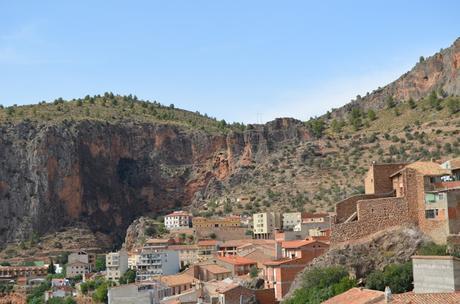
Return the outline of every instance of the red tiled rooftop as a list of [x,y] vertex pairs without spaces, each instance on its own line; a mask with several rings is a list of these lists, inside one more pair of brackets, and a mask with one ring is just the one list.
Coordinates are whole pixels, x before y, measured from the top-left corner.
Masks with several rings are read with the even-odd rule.
[[293,240],[291,241],[283,241],[282,244],[282,248],[289,249],[294,249],[302,247],[310,244],[317,243],[322,243],[316,240]]
[[214,246],[218,244],[218,241],[216,240],[202,240],[198,241],[197,245],[200,246]]
[[253,260],[244,257],[238,256],[219,256],[216,258],[222,261],[235,265],[244,265],[257,264],[257,262]]
[[230,273],[231,271],[225,268],[218,265],[210,264],[209,265],[205,265],[201,266],[204,270],[205,269],[210,272],[214,274]]
[[450,304],[456,304],[460,303],[460,292],[444,293],[419,293],[407,292],[409,293],[398,294],[394,294],[391,304]]
[[369,304],[383,303],[384,299],[384,292],[380,291],[373,290],[361,288],[351,288],[351,289],[343,293],[329,299],[329,300],[322,302],[322,304]]

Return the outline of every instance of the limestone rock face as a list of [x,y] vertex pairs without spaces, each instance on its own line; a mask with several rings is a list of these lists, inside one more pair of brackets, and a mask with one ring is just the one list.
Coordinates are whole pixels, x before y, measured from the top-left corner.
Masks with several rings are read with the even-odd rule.
[[398,79],[382,88],[374,91],[368,95],[364,96],[353,101],[331,113],[335,116],[343,116],[354,107],[358,107],[365,110],[372,109],[377,110],[385,107],[388,97],[393,97],[396,103],[406,101],[411,98],[416,101],[428,95],[433,91],[439,92],[441,90],[447,95],[460,95],[460,37],[451,46],[416,64],[412,70],[404,74]]
[[136,218],[145,214],[154,215],[179,206],[185,206],[221,189],[221,183],[257,161],[266,157],[283,140],[307,140],[311,137],[302,122],[292,119],[278,119],[267,124],[250,126],[249,131],[212,134],[171,124],[145,124],[128,122],[110,123],[95,120],[40,123],[26,121],[16,124],[0,124],[0,244],[29,238],[32,232],[43,234],[83,222],[94,232],[110,235],[115,243],[121,244],[127,227]]

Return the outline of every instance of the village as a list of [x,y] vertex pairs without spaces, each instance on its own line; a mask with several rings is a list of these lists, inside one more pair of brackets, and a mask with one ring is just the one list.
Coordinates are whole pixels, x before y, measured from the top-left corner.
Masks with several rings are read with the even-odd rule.
[[[70,303],[90,303],[96,293],[99,300],[110,304],[127,303],[216,303],[221,304],[244,303],[278,303],[284,300],[297,276],[313,261],[335,247],[360,240],[382,231],[400,226],[417,227],[437,244],[448,244],[452,249],[460,243],[460,159],[454,159],[441,163],[425,161],[385,164],[371,163],[364,180],[365,193],[353,196],[337,203],[335,212],[290,212],[286,213],[270,212],[254,213],[251,218],[234,214],[206,217],[194,216],[186,210],[176,210],[164,216],[164,228],[168,231],[163,236],[146,239],[141,245],[104,254],[92,252],[86,248],[70,253],[65,264],[42,261],[27,266],[1,261],[0,279],[19,293],[25,294],[38,291],[36,286],[45,286],[45,290],[38,290],[45,295],[45,300],[64,299]],[[329,300],[325,303],[426,303],[424,299],[447,303],[452,299],[460,304],[460,259],[452,256],[413,256],[414,291],[398,294],[361,288],[353,288]]]

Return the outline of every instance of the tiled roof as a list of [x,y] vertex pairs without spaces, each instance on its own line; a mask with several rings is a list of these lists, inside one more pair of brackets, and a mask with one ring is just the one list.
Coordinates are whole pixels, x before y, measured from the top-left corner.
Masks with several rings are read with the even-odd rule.
[[327,300],[321,303],[326,304],[370,304],[383,303],[384,299],[384,293],[381,291],[377,291],[368,289],[360,288],[352,288],[345,292]]
[[451,304],[456,304],[460,303],[460,292],[444,293],[419,293],[407,292],[409,293],[398,294],[394,294],[392,304]]
[[169,244],[168,249],[173,250],[197,250],[199,246],[191,244],[193,245],[170,245]]
[[218,265],[210,264],[211,265],[206,265],[200,266],[204,269],[205,269],[210,272],[215,274],[230,273],[231,271],[225,268]]
[[450,175],[451,171],[447,169],[442,168],[439,164],[435,162],[425,161],[418,161],[410,164],[409,164],[402,169],[393,174],[393,176],[405,169],[407,168],[416,170],[418,172],[423,175],[432,176],[437,176]]
[[296,261],[300,259],[301,258],[292,258],[294,259],[288,258],[282,258],[275,260],[267,261],[263,263],[264,265],[273,266],[289,263],[293,261]]
[[327,217],[330,215],[327,213],[317,213],[303,212],[301,215],[301,217],[302,219],[307,218],[320,218]]
[[449,161],[451,169],[459,169],[460,167],[460,158],[456,158],[449,160]]
[[153,278],[153,279],[162,283],[165,284],[170,287],[179,285],[190,284],[196,281],[196,280],[193,276],[186,274],[177,274],[175,275],[158,276]]
[[197,245],[200,246],[214,246],[218,244],[219,242],[216,240],[202,240],[198,241]]
[[173,242],[169,239],[163,239],[153,238],[148,240],[147,239],[146,244],[167,244],[171,242]]
[[282,244],[282,248],[289,249],[294,249],[302,247],[310,244],[317,243],[322,243],[315,240],[293,240],[291,241],[283,241]]
[[235,265],[241,265],[256,264],[256,261],[244,257],[238,256],[219,256],[216,258],[222,261]]

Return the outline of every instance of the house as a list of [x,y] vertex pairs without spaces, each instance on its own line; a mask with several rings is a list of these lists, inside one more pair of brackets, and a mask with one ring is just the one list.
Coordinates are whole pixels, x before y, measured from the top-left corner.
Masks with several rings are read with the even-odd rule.
[[197,245],[169,245],[167,249],[178,252],[179,258],[179,267],[182,268],[189,266],[187,265],[192,265],[198,262],[199,261],[198,256],[198,249],[199,249]]
[[194,278],[204,282],[214,280],[218,281],[226,279],[232,275],[231,271],[226,268],[222,267],[211,261],[207,261],[209,262],[205,262],[193,265],[188,269],[183,272],[194,277]]
[[302,213],[300,212],[290,212],[288,213],[283,213],[282,218],[282,229],[285,230],[293,230],[297,225],[299,228],[302,221]]
[[179,272],[179,255],[177,251],[169,250],[165,242],[147,242],[140,250],[137,261],[135,262],[136,276],[136,280],[140,281],[149,280],[154,276],[163,275],[171,275]]
[[197,229],[210,228],[217,228],[240,227],[241,225],[241,220],[239,216],[229,216],[227,217],[219,217],[212,218],[198,217],[194,217],[192,220],[192,224],[193,228]]
[[253,234],[255,239],[269,239],[273,238],[275,229],[281,229],[282,222],[280,213],[275,212],[266,212],[262,213],[257,213],[253,214]]
[[319,256],[328,250],[329,246],[328,244],[315,240],[301,240],[299,241],[287,241],[276,244],[276,259],[264,263],[265,268],[263,273],[265,281],[265,288],[274,288],[275,292],[275,296],[277,300],[281,300],[287,293],[297,274],[305,268],[314,258]]
[[106,256],[106,279],[118,282],[121,277],[128,269],[128,255],[125,249],[119,250],[121,251],[108,253]]
[[83,275],[92,271],[95,266],[96,255],[92,253],[89,253],[85,251],[72,252],[68,257],[68,262],[66,266],[66,273],[67,277],[74,277],[78,275]]
[[157,281],[171,289],[171,295],[176,295],[189,290],[199,281],[189,274],[182,273],[180,274],[153,277],[153,281]]
[[198,252],[198,259],[199,261],[203,261],[212,258],[214,254],[218,251],[219,247],[219,241],[210,239],[211,240],[201,240],[197,242]]
[[201,303],[226,304],[250,304],[254,303],[273,304],[277,303],[275,298],[273,289],[260,289],[254,290],[243,286],[237,282],[231,279],[226,279],[222,281],[213,281],[205,282],[202,287]]
[[231,255],[227,256],[216,256],[216,263],[221,266],[226,268],[226,269],[230,270],[233,276],[238,276],[245,275],[249,273],[253,267],[257,267],[257,262],[253,260],[244,257],[238,256]]
[[130,284],[116,286],[109,289],[107,295],[109,304],[127,304],[125,303],[134,304],[160,304],[160,301],[166,297],[171,296],[172,292],[171,288],[164,284],[158,281],[146,281],[142,282],[138,282]]
[[166,228],[166,229],[171,230],[178,229],[182,229],[191,227],[192,221],[192,215],[185,211],[174,211],[174,212],[164,216],[164,224]]

